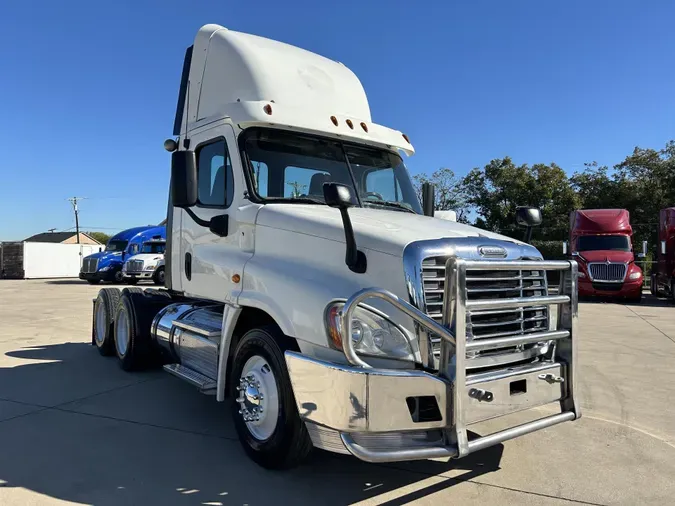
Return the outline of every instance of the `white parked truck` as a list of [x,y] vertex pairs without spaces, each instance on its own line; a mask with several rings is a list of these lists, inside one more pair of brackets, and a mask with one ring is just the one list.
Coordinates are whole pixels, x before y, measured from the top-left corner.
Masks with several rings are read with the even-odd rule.
[[[575,397],[577,322],[576,262],[545,261],[537,249],[520,241],[423,213],[400,153],[414,153],[407,135],[372,122],[365,91],[357,77],[343,64],[286,44],[206,24],[186,52],[173,137],[164,143],[173,156],[167,216],[166,289],[102,289],[94,303],[92,341],[104,355],[116,355],[125,371],[161,363],[166,371],[230,404],[236,431],[248,455],[263,467],[280,468],[299,464],[313,447],[377,462],[463,456],[498,443],[581,416]],[[559,412],[469,440],[468,431],[478,422],[552,403],[559,405]],[[519,209],[519,221],[529,226],[541,219],[535,209]],[[547,271],[559,271],[560,286],[554,295],[548,292]],[[433,209],[426,194],[423,207]]]
[[122,269],[123,283],[135,285],[140,280],[145,280],[152,281],[157,285],[164,285],[165,275],[165,264],[164,253],[166,246],[166,240],[162,238],[153,238],[143,243],[140,249],[140,253],[134,255],[125,262]]

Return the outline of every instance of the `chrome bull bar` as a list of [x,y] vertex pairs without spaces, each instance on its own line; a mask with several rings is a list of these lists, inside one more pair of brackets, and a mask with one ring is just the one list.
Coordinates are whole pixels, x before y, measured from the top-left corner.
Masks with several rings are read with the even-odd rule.
[[[577,307],[577,264],[573,261],[516,261],[466,260],[451,258],[447,261],[443,319],[442,325],[391,292],[377,288],[367,288],[356,293],[345,302],[341,312],[341,327],[343,351],[347,360],[353,367],[338,365],[287,352],[286,357],[301,415],[306,422],[334,430],[345,449],[361,460],[372,462],[411,460],[441,457],[462,457],[489,446],[541,429],[581,417],[575,394],[578,314]],[[382,299],[407,315],[419,326],[441,338],[440,367],[436,374],[418,370],[394,370],[374,368],[355,352],[351,338],[353,313],[359,304],[370,298]],[[466,279],[468,270],[557,270],[561,275],[558,295],[484,300],[467,300]],[[512,336],[466,340],[466,316],[468,311],[484,309],[504,309],[558,304],[557,324],[555,329]],[[491,349],[540,342],[553,342],[546,357],[540,362],[467,375],[466,351]],[[467,427],[474,423],[551,402],[560,402],[559,413],[468,441]],[[436,396],[441,412],[441,420],[415,423],[399,401],[407,395],[423,395],[415,391]],[[370,439],[395,434],[410,435],[421,430],[441,431],[441,440],[427,445],[384,446],[379,443],[369,444]],[[532,381],[532,391],[519,398],[536,397],[534,402],[508,399],[509,381],[522,378]],[[505,389],[506,403],[476,401],[468,392],[479,388],[494,389],[496,398]],[[348,396],[340,396],[339,386],[347,385]],[[542,388],[546,395],[536,398]]]

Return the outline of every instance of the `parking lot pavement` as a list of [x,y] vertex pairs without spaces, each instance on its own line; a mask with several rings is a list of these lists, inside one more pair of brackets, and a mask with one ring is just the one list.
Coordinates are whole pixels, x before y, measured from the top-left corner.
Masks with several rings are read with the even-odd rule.
[[[672,504],[675,493],[675,414],[671,399],[675,393],[675,306],[647,297],[642,305],[582,303],[580,313],[582,338],[580,344],[582,418],[499,445],[458,461],[430,461],[369,466],[352,458],[316,452],[308,464],[288,472],[266,472],[247,459],[237,441],[226,406],[199,394],[186,384],[159,371],[130,374],[121,371],[114,358],[102,358],[90,344],[92,299],[99,289],[76,280],[0,281],[0,505],[84,504],[109,505],[132,504],[222,505],[239,504],[431,504],[436,502],[474,504]],[[480,426],[478,432],[494,430],[493,422]]]

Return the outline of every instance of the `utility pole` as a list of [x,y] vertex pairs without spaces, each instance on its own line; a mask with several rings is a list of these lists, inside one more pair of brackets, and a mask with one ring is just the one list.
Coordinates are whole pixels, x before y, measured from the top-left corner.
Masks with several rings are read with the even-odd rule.
[[78,200],[82,200],[86,198],[84,197],[73,197],[66,200],[70,201],[73,206],[74,213],[75,217],[76,231],[77,243],[80,244],[79,228],[78,205]]
[[301,191],[300,190],[305,188],[308,186],[306,185],[300,184],[299,182],[295,181],[293,182],[287,182],[287,184],[291,186],[293,189],[291,196],[293,198],[297,198],[301,195]]

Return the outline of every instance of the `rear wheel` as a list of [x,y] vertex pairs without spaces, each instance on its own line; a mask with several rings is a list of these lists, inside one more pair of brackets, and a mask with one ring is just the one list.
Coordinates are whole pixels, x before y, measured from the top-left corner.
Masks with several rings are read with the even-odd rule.
[[312,444],[303,421],[300,418],[295,401],[283,353],[288,347],[288,338],[274,325],[249,330],[238,343],[233,360],[230,381],[233,419],[240,441],[249,457],[263,467],[271,469],[289,468],[299,464],[310,452]]
[[120,291],[116,288],[104,288],[100,290],[94,305],[93,333],[94,343],[97,347],[101,355],[108,356],[114,354],[114,327],[115,315],[120,299]]
[[172,299],[165,297],[156,297],[151,294],[145,294],[141,288],[125,288],[121,293],[115,319],[114,334],[114,349],[119,359],[122,369],[129,371],[143,369],[156,364],[159,355],[155,353],[151,337],[151,327],[153,319],[160,309],[170,304]]

